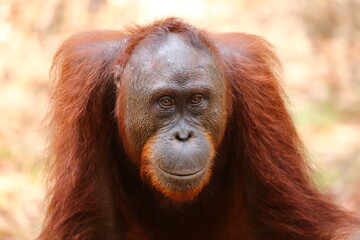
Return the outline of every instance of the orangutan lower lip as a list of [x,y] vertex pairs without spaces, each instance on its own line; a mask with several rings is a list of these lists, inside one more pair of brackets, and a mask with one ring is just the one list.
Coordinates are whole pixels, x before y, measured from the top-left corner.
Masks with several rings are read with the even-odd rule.
[[155,164],[154,164],[157,169],[163,173],[167,175],[170,175],[172,177],[177,177],[184,178],[197,176],[203,174],[203,173],[206,169],[206,167],[203,168],[194,172],[190,173],[183,174],[179,173],[174,173],[167,171],[163,169],[162,169]]

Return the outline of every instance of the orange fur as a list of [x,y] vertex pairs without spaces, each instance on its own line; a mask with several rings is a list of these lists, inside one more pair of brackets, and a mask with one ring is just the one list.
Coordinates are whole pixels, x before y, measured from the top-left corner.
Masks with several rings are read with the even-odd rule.
[[[56,53],[52,68],[53,87],[51,95],[52,106],[49,121],[52,139],[50,144],[48,192],[48,207],[44,224],[39,240],[91,240],[95,239],[156,240],[178,239],[205,240],[346,240],[359,226],[358,220],[334,204],[327,195],[317,190],[311,178],[311,170],[307,164],[302,143],[287,110],[280,82],[279,71],[281,66],[270,45],[260,37],[242,33],[214,34],[198,29],[176,18],[168,18],[143,26],[137,26],[127,31],[96,31],[80,34],[66,40]],[[123,117],[126,106],[121,90],[121,72],[136,47],[171,32],[182,34],[191,44],[206,47],[212,52],[220,67],[228,90],[227,101],[228,118],[226,131],[221,142],[212,142],[213,165],[202,185],[186,193],[171,192],[156,177],[151,166],[153,137],[147,141],[140,160],[127,141],[129,137],[125,135]],[[170,203],[156,197],[141,179],[139,172],[157,189],[174,200]],[[114,81],[114,74],[119,78],[120,88],[118,92]],[[113,115],[117,108],[117,116]]]

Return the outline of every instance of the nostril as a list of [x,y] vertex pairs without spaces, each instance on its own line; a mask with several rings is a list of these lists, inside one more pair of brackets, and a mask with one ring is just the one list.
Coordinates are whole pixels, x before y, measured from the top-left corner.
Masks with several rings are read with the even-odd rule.
[[175,134],[175,138],[180,141],[186,141],[192,137],[193,136],[193,132],[191,131],[186,132],[188,131],[184,132],[176,132]]
[[192,138],[193,137],[193,133],[194,132],[190,131],[188,133],[188,138]]

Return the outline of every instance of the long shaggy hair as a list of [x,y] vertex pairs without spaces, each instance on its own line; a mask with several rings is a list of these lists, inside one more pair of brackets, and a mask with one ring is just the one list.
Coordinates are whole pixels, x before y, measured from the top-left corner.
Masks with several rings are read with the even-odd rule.
[[[327,196],[317,190],[311,178],[311,172],[305,160],[303,146],[285,105],[279,78],[281,66],[269,43],[257,36],[242,33],[214,34],[198,29],[176,18],[169,18],[144,26],[136,26],[126,31],[96,31],[79,34],[66,40],[55,55],[52,70],[53,86],[51,96],[50,128],[52,132],[48,199],[49,204],[43,229],[39,239],[134,239],[188,239],[335,240],[348,239],[356,220],[332,203]],[[136,48],[147,41],[153,41],[170,32],[180,33],[194,45],[204,45],[212,51],[222,69],[224,79],[230,87],[228,109],[229,113],[227,127],[223,141],[216,151],[215,162],[222,163],[222,171],[215,169],[207,187],[191,202],[178,205],[161,200],[142,181],[139,170],[131,163],[131,153],[125,152],[127,141],[120,131],[114,111],[116,103],[123,100],[117,95],[117,88],[113,80],[121,82],[121,71]]]

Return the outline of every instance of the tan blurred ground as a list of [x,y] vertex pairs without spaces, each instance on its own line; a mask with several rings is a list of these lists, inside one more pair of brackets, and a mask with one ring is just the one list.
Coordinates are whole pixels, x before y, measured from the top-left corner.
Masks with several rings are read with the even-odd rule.
[[43,211],[42,201],[44,190],[42,153],[46,146],[45,135],[41,122],[46,112],[47,99],[49,86],[48,73],[52,57],[60,43],[67,37],[77,32],[92,29],[119,29],[132,23],[146,23],[165,16],[176,16],[184,18],[197,26],[215,31],[239,31],[253,33],[263,36],[275,46],[284,66],[284,81],[291,104],[289,108],[293,113],[300,132],[309,150],[309,156],[317,170],[320,181],[324,183],[344,207],[360,213],[360,193],[359,189],[360,151],[360,2],[356,0],[306,0],[302,1],[270,0],[266,1],[254,0],[178,0],[174,1],[160,0],[36,0],[28,1],[12,0],[6,1],[0,0],[0,240],[31,239],[39,232]]

